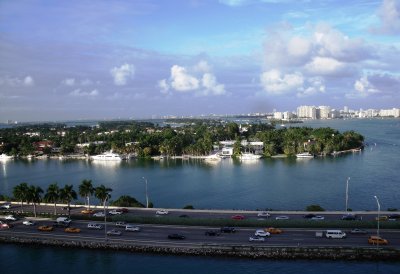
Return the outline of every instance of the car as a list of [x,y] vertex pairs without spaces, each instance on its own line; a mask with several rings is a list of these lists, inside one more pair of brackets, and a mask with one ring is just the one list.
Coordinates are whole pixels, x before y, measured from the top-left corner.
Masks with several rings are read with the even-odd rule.
[[94,210],[85,209],[80,212],[83,214],[93,214],[94,212]]
[[168,235],[168,239],[180,240],[184,240],[186,237],[184,235],[178,234],[174,233],[176,234],[170,234]]
[[282,229],[271,227],[267,228],[266,227],[265,231],[270,233],[271,234],[280,234],[284,231],[280,230]]
[[395,221],[400,219],[400,215],[398,214],[392,214],[388,216],[388,220],[391,221]]
[[105,215],[103,211],[99,211],[99,212],[94,213],[93,216],[96,217],[105,217]]
[[13,215],[8,215],[3,219],[10,221],[15,221],[18,219]]
[[325,219],[324,216],[315,216],[310,219],[312,220],[324,220]]
[[389,217],[385,215],[377,217],[375,219],[377,222],[378,220],[381,221],[385,221],[389,219]]
[[254,236],[267,237],[271,236],[270,235],[270,232],[267,232],[262,229],[259,229],[255,231]]
[[368,243],[374,245],[387,245],[389,244],[388,240],[382,238],[378,236],[369,236],[368,239]]
[[115,226],[120,227],[126,227],[127,223],[124,221],[119,221],[115,223]]
[[69,225],[72,221],[70,218],[66,217],[58,217],[56,220],[56,222],[61,223],[67,224]]
[[265,237],[256,236],[253,236],[249,237],[249,242],[254,242],[252,241],[259,242],[263,242],[265,241]]
[[219,230],[223,233],[235,233],[236,231],[237,230],[233,227],[223,227]]
[[61,208],[63,209],[61,210],[68,210],[66,211],[71,210],[71,207],[65,206]]
[[125,231],[138,232],[142,229],[138,226],[132,225],[127,224],[125,227]]
[[79,228],[73,227],[69,227],[64,230],[64,231],[68,233],[80,233],[81,231],[81,229]]
[[69,223],[59,222],[55,222],[57,221],[53,222],[53,226],[55,227],[59,227],[64,228],[69,227]]
[[0,222],[0,229],[8,229],[12,226],[10,224],[6,223],[4,223]]
[[209,230],[205,232],[205,235],[208,236],[220,236],[220,232],[218,231],[213,230]]
[[231,217],[231,219],[236,220],[244,220],[245,218],[245,216],[241,215],[235,215]]
[[343,215],[341,219],[344,220],[356,220],[357,216],[353,214],[345,214],[347,215]]
[[110,215],[121,215],[122,213],[122,212],[115,209],[108,212]]
[[266,218],[270,217],[270,213],[269,213],[265,211],[261,211],[263,212],[259,212],[257,215],[257,217],[268,217]]
[[278,216],[274,219],[279,220],[289,220],[289,217],[287,216]]
[[94,223],[90,223],[86,226],[90,229],[95,229],[99,230],[103,229],[103,225],[102,224]]
[[54,227],[53,229],[53,226],[45,225],[41,225],[43,226],[39,226],[38,229],[40,231],[44,231],[48,232],[49,231],[53,231]]
[[110,236],[121,236],[122,234],[122,232],[118,230],[114,229],[107,231],[107,235]]
[[30,220],[26,220],[22,222],[22,224],[27,226],[31,226],[35,225],[35,222],[34,222]]
[[303,218],[310,219],[314,217],[316,217],[316,215],[314,214],[307,214],[303,216]]
[[189,215],[183,214],[178,217],[182,218],[189,218]]
[[155,214],[158,215],[167,215],[170,213],[166,210],[157,210]]
[[349,232],[352,234],[367,234],[367,231],[362,229],[356,228],[353,229]]
[[0,206],[0,209],[10,209],[11,207],[11,203],[8,202],[3,204]]

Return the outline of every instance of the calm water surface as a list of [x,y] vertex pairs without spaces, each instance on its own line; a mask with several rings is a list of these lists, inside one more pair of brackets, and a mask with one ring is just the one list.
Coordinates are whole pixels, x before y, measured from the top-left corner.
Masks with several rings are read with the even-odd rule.
[[318,274],[322,273],[329,274],[340,274],[344,273],[359,274],[398,274],[400,269],[400,263],[374,262],[313,261],[261,260],[222,258],[167,256],[118,252],[68,249],[36,247],[30,248],[12,245],[0,245],[0,267],[2,273],[12,273],[16,274],[23,273],[39,274],[56,273],[95,273],[100,274],[104,273],[167,274],[185,274],[189,273],[194,274],[228,274],[265,273],[276,274],[280,273],[291,274]]
[[319,204],[326,209],[341,210],[345,208],[345,186],[347,177],[351,177],[349,189],[350,198],[349,207],[355,210],[364,209],[375,209],[376,205],[373,195],[380,197],[382,209],[393,208],[400,208],[399,174],[400,160],[400,119],[364,120],[345,120],[311,121],[301,125],[314,127],[332,127],[341,131],[354,130],[364,135],[369,146],[361,153],[348,154],[344,156],[313,159],[263,159],[256,161],[243,162],[227,159],[217,163],[208,163],[198,160],[164,160],[160,161],[146,160],[135,160],[119,163],[99,163],[82,160],[61,161],[57,160],[37,160],[33,161],[21,160],[0,162],[0,193],[11,194],[14,186],[22,182],[38,185],[45,189],[51,182],[58,182],[60,186],[73,183],[77,187],[83,179],[91,179],[95,185],[105,184],[113,189],[112,198],[127,194],[145,202],[144,176],[148,181],[149,197],[156,207],[181,207],[190,204],[197,208],[259,209],[263,208],[282,209],[303,209],[310,204]]

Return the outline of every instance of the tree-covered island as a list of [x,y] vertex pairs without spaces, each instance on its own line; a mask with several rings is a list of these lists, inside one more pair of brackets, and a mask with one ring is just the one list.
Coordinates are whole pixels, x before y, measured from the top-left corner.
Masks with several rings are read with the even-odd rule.
[[[9,155],[22,157],[30,155],[36,156],[41,155],[57,156],[66,155],[95,155],[111,150],[117,153],[134,155],[138,157],[191,155],[196,156],[204,156],[221,149],[230,141],[234,157],[246,151],[269,157],[280,154],[290,156],[304,152],[308,152],[314,155],[328,155],[336,152],[359,148],[363,146],[364,137],[360,134],[353,131],[340,132],[332,128],[288,127],[275,127],[274,123],[237,124],[233,122],[218,120],[193,120],[165,121],[162,126],[152,122],[128,121],[119,121],[101,122],[95,126],[68,126],[64,124],[48,124],[24,125],[0,130],[0,152]],[[262,145],[257,149],[250,145],[252,141]]]

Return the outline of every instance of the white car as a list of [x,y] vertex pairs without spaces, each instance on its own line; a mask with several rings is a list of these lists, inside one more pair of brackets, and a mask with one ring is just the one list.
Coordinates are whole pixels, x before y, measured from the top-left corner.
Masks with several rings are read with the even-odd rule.
[[121,215],[122,213],[122,211],[119,211],[114,209],[114,210],[109,211],[109,214],[112,215]]
[[257,229],[259,230],[256,230],[254,236],[265,237],[269,237],[270,235],[270,233],[265,231],[261,229]]
[[100,211],[95,213],[92,215],[95,217],[105,217],[105,216],[104,212]]
[[156,210],[156,215],[166,215],[170,213],[166,210],[158,210],[157,212]]
[[322,216],[314,216],[316,217],[312,217],[311,220],[322,220],[326,219]]
[[289,220],[289,217],[287,216],[278,216],[274,219],[279,220]]
[[119,221],[117,222],[116,222],[115,226],[120,227],[126,227],[127,223],[124,221]]
[[114,230],[107,231],[107,235],[110,236],[118,236],[122,235],[122,232],[118,230],[112,229]]
[[0,206],[1,209],[10,209],[11,207],[11,203],[4,203],[4,204]]
[[11,215],[7,215],[5,218],[5,220],[16,221],[17,219],[15,216]]
[[133,225],[126,225],[125,230],[125,231],[129,231],[138,232],[141,230],[140,227]]
[[265,238],[263,237],[255,236],[251,236],[253,237],[249,237],[249,241],[251,242],[255,241],[260,242],[264,242],[265,240]]
[[22,222],[22,224],[27,226],[31,226],[35,225],[35,222],[34,222],[30,220],[26,220]]
[[265,211],[261,211],[263,212],[259,212],[257,215],[257,217],[268,217],[266,218],[270,217],[270,213],[269,213]]
[[89,223],[87,227],[90,229],[95,229],[99,230],[103,229],[103,225],[102,224],[94,223]]

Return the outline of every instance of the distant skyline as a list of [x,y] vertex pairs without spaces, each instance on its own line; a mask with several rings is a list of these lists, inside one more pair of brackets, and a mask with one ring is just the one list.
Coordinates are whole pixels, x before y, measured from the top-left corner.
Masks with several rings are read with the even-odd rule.
[[207,114],[271,112],[277,110],[293,110],[300,105],[328,105],[339,109],[345,106],[354,109],[376,108],[381,109],[400,108],[400,0],[373,1],[253,0],[180,0],[158,1],[121,0],[117,1],[73,0],[69,1],[31,0],[8,1],[0,0],[0,120],[35,121],[88,119],[137,118],[172,115],[183,116]]

